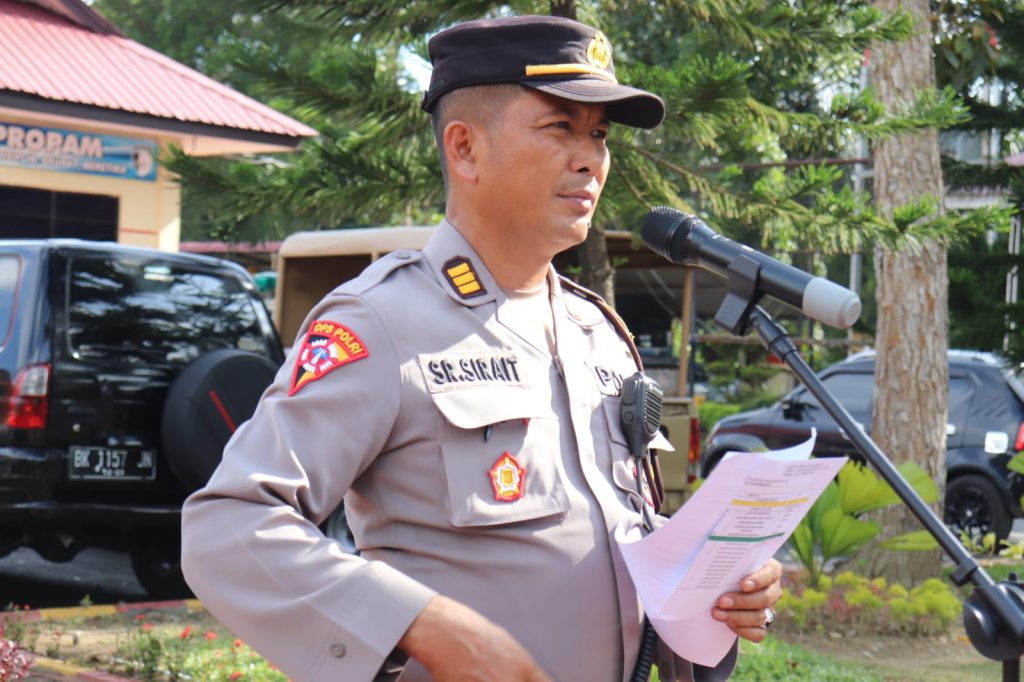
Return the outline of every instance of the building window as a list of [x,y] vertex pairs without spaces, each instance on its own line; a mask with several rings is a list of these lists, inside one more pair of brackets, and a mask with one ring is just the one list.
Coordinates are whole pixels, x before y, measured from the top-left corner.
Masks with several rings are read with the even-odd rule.
[[0,185],[0,238],[44,238],[57,237],[117,241],[119,197],[101,195],[64,192]]

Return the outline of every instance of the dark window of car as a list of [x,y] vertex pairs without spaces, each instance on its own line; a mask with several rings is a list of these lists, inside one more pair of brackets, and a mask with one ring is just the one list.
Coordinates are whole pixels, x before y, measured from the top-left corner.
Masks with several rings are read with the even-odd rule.
[[[866,373],[854,373],[840,372],[822,379],[825,386],[852,416],[859,421],[864,422],[870,420],[873,407],[874,385],[874,375]],[[952,376],[949,381],[949,412],[951,417],[965,412],[973,392],[973,383],[969,377],[961,376]],[[798,402],[811,408],[821,408],[820,402],[805,389],[797,397]]]
[[177,263],[154,260],[143,261],[108,257],[76,257],[68,263],[68,342],[73,353],[80,357],[99,358],[115,356],[127,362],[160,362],[184,364],[214,349],[233,348],[270,355],[255,305],[257,300],[236,278],[210,271],[185,267]]
[[[873,399],[874,381],[874,374],[841,372],[830,375],[822,380],[825,386],[841,405],[858,420],[870,417]],[[802,404],[813,408],[821,408],[820,402],[806,390],[797,396],[797,400]]]
[[5,345],[12,326],[16,292],[20,274],[20,257],[8,254],[0,254],[0,349]]

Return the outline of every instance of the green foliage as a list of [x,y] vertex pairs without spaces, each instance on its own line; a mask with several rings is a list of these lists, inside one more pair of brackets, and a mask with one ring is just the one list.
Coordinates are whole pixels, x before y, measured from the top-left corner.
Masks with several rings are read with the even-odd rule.
[[[876,216],[862,196],[849,191],[842,168],[804,159],[825,159],[845,155],[858,135],[874,138],[961,121],[962,109],[949,92],[923,92],[905,111],[887,112],[858,83],[863,49],[876,41],[902,40],[912,34],[909,16],[900,11],[887,13],[857,1],[800,0],[794,3],[736,2],[549,2],[423,1],[260,0],[213,11],[197,0],[148,3],[143,0],[96,0],[95,6],[123,26],[129,35],[314,126],[321,134],[297,155],[232,161],[167,157],[166,164],[183,177],[183,232],[191,239],[202,233],[230,239],[280,236],[295,229],[364,224],[403,224],[433,221],[444,207],[427,117],[418,110],[418,85],[406,66],[425,56],[425,36],[462,19],[516,13],[570,12],[603,28],[617,48],[616,65],[622,79],[663,95],[669,112],[665,125],[651,132],[614,127],[609,143],[616,160],[595,221],[606,228],[635,228],[650,204],[663,203],[698,212],[729,235],[784,250],[807,248],[833,253],[857,249],[877,239],[903,239],[921,234]],[[943,224],[941,233],[950,237],[964,230]]]
[[990,532],[980,537],[968,535],[965,531],[961,531],[959,539],[964,548],[974,555],[991,555],[995,554],[998,548],[996,541],[996,536],[994,532]]
[[[754,409],[771,404],[779,398],[779,394],[768,389],[767,382],[780,373],[780,367],[767,364],[767,353],[761,348],[727,345],[711,345],[703,344],[697,347],[697,361],[702,364],[708,376],[708,383],[716,389],[715,397],[717,401],[736,405],[739,411]],[[702,428],[704,424],[702,415]]]
[[[1024,327],[1024,304],[1005,304],[1006,276],[1011,269],[1024,267],[1024,254],[1008,253],[1006,231],[1000,231],[993,238],[976,237],[950,250],[948,261],[949,281],[950,346],[996,352],[1015,363],[1024,362],[1024,337],[1012,330]],[[1008,342],[1008,348],[1003,348],[1004,337]]]
[[29,610],[29,605],[20,605],[12,603],[8,603],[3,610],[4,617],[2,621],[6,638],[18,643],[25,649],[29,651],[34,650],[41,635],[41,631],[37,623],[29,619],[29,614],[25,613]]
[[882,635],[927,636],[943,633],[960,618],[962,604],[953,587],[938,579],[929,579],[910,589],[898,583],[888,583],[883,577],[872,580],[851,572],[843,572],[833,579],[823,578],[817,590],[802,578],[787,579],[783,596],[776,607],[781,617],[776,621],[783,631],[810,632],[856,632]]
[[228,682],[236,680],[250,680],[254,682],[285,682],[285,676],[237,638],[227,645],[220,643],[220,635],[213,630],[198,635],[189,624],[180,632],[143,621],[135,630],[131,631],[115,652],[113,672],[126,674],[143,682],[161,682],[165,680],[200,680],[212,682]]
[[797,681],[820,682],[866,682],[881,681],[881,677],[860,667],[837,661],[799,646],[786,643],[774,637],[755,645],[743,639],[740,643],[740,654],[736,669],[731,679],[737,682],[786,682]]
[[705,434],[709,433],[714,424],[723,418],[739,412],[741,408],[738,404],[728,403],[721,403],[710,401],[706,401],[698,407],[698,416],[700,425],[701,433]]
[[1015,543],[1011,543],[1004,539],[1005,540],[1000,540],[1001,549],[999,551],[999,556],[1009,559],[1019,560],[1024,559],[1024,541],[1020,541]]
[[[835,558],[850,556],[872,539],[882,530],[878,523],[858,518],[861,514],[899,503],[899,499],[890,486],[862,464],[850,461],[840,471],[837,479],[829,484],[790,537],[789,544],[806,570],[812,587],[818,587],[826,562]],[[929,504],[938,500],[938,490],[933,480],[914,462],[906,461],[897,468],[909,485]],[[881,545],[888,549],[911,550],[927,550],[937,546],[930,536],[916,532],[887,539]]]

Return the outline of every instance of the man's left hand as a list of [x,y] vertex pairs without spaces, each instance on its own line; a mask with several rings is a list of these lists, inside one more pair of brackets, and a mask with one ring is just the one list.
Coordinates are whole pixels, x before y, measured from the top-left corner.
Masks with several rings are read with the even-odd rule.
[[766,636],[767,609],[772,608],[782,595],[781,579],[782,571],[781,565],[776,559],[772,559],[760,569],[742,580],[739,592],[726,593],[721,596],[712,610],[712,617],[723,622],[739,636],[754,642],[761,642]]

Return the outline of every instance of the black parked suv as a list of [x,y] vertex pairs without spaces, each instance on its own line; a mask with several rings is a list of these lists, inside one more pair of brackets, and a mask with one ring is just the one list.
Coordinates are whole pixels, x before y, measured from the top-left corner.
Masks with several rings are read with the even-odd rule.
[[186,495],[205,481],[219,460],[222,447],[237,425],[248,418],[283,359],[281,344],[250,277],[240,266],[211,258],[76,240],[0,241],[0,556],[20,547],[30,547],[51,561],[68,561],[87,545],[129,551],[138,581],[155,597],[184,592],[179,566],[180,507]]
[[[961,530],[975,537],[993,531],[1001,539],[1009,535],[1014,517],[1023,515],[1020,502],[1024,489],[1024,477],[1005,468],[1011,456],[1024,448],[1024,386],[1006,364],[991,354],[963,351],[949,351],[949,403],[947,431],[945,522],[958,536]],[[772,406],[722,418],[711,430],[702,453],[702,475],[707,476],[728,450],[747,451],[785,447],[808,439],[812,426],[818,433],[814,454],[820,456],[848,455],[863,460],[832,418],[805,388],[798,387]],[[874,388],[874,354],[866,353],[828,367],[819,374],[824,384],[857,422],[870,433]]]

